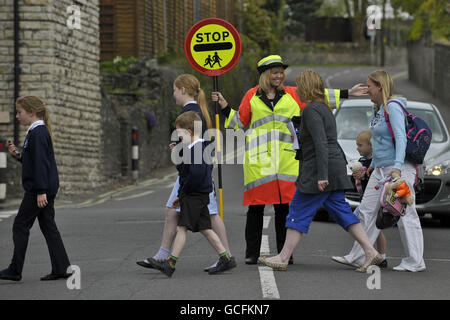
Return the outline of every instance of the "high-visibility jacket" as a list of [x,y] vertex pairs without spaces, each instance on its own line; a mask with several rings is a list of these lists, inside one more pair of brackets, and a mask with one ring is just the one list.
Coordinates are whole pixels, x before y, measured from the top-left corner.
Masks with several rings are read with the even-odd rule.
[[[295,152],[292,148],[293,138],[287,126],[293,116],[300,116],[300,111],[307,105],[300,100],[295,87],[285,87],[284,92],[280,92],[281,98],[272,109],[263,102],[259,95],[258,86],[248,90],[242,101],[238,112],[232,109],[225,122],[225,128],[234,130],[241,129],[249,125],[249,130],[246,134],[246,141],[243,167],[244,175],[244,192],[243,205],[271,204],[290,203],[296,189],[295,182],[299,172],[299,164],[295,157]],[[333,90],[331,96],[335,95],[335,107],[339,106],[339,90]],[[326,91],[327,98],[331,95]]]

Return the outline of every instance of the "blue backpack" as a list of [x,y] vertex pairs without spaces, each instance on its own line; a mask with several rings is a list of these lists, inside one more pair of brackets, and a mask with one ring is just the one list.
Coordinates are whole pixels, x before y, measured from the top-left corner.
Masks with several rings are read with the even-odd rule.
[[[402,109],[406,117],[406,134],[407,142],[405,159],[411,162],[416,165],[423,164],[424,159],[427,152],[430,146],[432,138],[432,134],[431,130],[424,120],[410,113],[404,108],[402,104],[394,100],[390,100],[389,103],[395,103],[399,105]],[[395,147],[395,140],[393,131],[392,127],[390,123],[388,114],[384,113],[385,118],[387,125],[392,137],[393,143]]]

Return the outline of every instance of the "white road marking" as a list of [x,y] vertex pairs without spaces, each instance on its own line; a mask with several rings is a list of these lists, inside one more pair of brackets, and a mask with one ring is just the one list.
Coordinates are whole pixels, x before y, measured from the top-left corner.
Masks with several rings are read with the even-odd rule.
[[270,254],[270,250],[269,243],[268,235],[262,235],[262,238],[260,251],[260,255],[268,255]]
[[8,211],[0,211],[0,214],[4,214],[13,215],[18,213],[18,210],[10,210]]
[[8,215],[2,214],[0,214],[0,218],[5,219],[6,218],[8,218],[12,215],[10,214],[6,214]]
[[[260,279],[263,296],[263,298],[268,299],[280,299],[280,297],[276,283],[273,269],[269,267],[258,267],[260,275]],[[262,235],[260,254],[261,256],[270,254],[269,237],[268,235]],[[263,227],[265,229],[267,229],[270,223],[272,216],[264,216]]]
[[271,216],[264,216],[263,228],[266,229],[267,229],[269,225],[271,220]]
[[269,267],[258,267],[260,276],[261,286],[262,288],[263,298],[268,299],[280,299],[280,296],[277,287],[274,275],[273,269]]
[[127,200],[141,197],[155,192],[153,190],[149,190],[149,191],[144,192],[137,194],[136,194],[129,196],[117,198],[114,198],[114,200],[119,201]]

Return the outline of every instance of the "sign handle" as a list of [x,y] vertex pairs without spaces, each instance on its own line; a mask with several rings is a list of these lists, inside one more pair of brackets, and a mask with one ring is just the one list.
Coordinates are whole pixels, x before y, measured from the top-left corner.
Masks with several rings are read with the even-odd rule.
[[[215,158],[220,159],[221,159],[221,151],[222,153],[221,147],[220,124],[219,117],[220,107],[218,101],[215,101],[215,109],[216,115],[215,113],[216,127],[216,151],[217,157]],[[223,214],[223,200],[222,177],[222,166],[219,160],[218,167],[219,199],[219,210],[220,216],[222,220],[224,219]],[[219,92],[218,83],[218,78],[217,76],[213,76],[213,91],[217,92],[218,90]]]

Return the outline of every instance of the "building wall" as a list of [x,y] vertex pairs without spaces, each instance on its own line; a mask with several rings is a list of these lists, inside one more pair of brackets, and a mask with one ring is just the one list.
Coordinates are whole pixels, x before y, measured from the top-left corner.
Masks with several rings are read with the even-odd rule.
[[[170,49],[174,49],[179,52],[183,51],[185,37],[190,28],[198,21],[206,18],[217,17],[227,20],[237,27],[237,8],[239,1],[227,0],[100,0],[101,6],[101,39],[107,39],[102,43],[101,60],[113,60],[116,56],[127,57],[133,56],[140,57],[156,57],[165,53]],[[109,24],[102,22],[111,20],[109,11],[112,6],[114,14],[113,25],[114,34],[112,37]],[[108,42],[113,38],[114,44]]]
[[[20,22],[20,96],[35,95],[43,99],[48,106],[55,140],[54,147],[60,178],[60,194],[70,196],[89,191],[107,183],[101,176],[102,168],[101,154],[98,152],[102,137],[100,121],[101,96],[100,91],[99,52],[99,0],[79,0],[75,2],[70,0],[19,0]],[[0,45],[2,52],[2,58],[0,64],[0,111],[9,111],[10,122],[0,124],[0,135],[12,139],[14,110],[13,91],[13,0],[0,0]],[[81,30],[70,30],[66,23],[69,16],[66,8],[76,3],[81,11]],[[11,182],[8,192],[18,191],[20,184],[20,167],[9,157],[8,165],[13,169],[9,172]],[[27,128],[22,126],[20,130],[19,147],[23,144]]]

